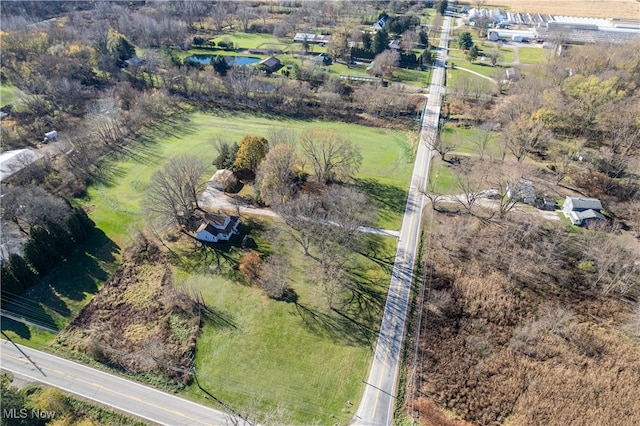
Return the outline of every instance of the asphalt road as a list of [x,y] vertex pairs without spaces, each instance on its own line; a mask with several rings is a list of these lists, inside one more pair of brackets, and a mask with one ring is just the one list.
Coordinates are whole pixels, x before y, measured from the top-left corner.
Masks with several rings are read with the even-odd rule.
[[432,76],[428,100],[423,113],[423,119],[419,145],[406,207],[397,248],[396,257],[374,357],[365,387],[365,392],[351,424],[358,425],[375,425],[386,426],[393,424],[393,412],[396,400],[398,377],[405,323],[408,310],[413,273],[418,249],[422,214],[426,197],[418,190],[426,188],[432,150],[431,143],[437,135],[443,89],[446,54],[451,17],[444,17],[436,64]]
[[233,424],[225,413],[210,408],[164,392],[52,355],[16,344],[3,339],[0,342],[0,365],[2,370],[12,373],[14,376],[56,387],[68,392],[157,424],[171,426],[226,425]]

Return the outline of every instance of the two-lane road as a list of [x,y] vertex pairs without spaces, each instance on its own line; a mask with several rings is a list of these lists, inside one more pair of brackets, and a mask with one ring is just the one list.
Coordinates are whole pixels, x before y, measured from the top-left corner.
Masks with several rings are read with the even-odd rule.
[[226,425],[231,424],[228,416],[224,413],[165,392],[146,386],[49,354],[19,345],[3,339],[0,342],[0,365],[2,370],[11,373],[15,376],[43,383],[63,390],[157,424],[171,426],[181,426]]
[[408,311],[413,275],[419,242],[422,213],[425,202],[425,197],[422,191],[426,187],[430,164],[432,142],[437,135],[441,104],[448,38],[451,18],[447,16],[444,20],[428,98],[423,114],[421,135],[402,225],[388,294],[374,356],[362,399],[352,423],[356,425],[375,425],[386,426],[392,424],[396,396],[399,369],[406,318]]

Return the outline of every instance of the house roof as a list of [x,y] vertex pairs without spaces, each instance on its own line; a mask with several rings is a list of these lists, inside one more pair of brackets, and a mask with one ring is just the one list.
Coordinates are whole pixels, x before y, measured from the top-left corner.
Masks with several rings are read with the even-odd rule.
[[579,212],[574,212],[577,217],[583,221],[586,220],[591,219],[595,219],[606,220],[605,216],[600,213],[599,211],[593,209],[590,209]]
[[43,157],[42,155],[31,150],[27,149],[20,149],[16,150],[7,151],[0,153],[0,179],[3,179],[16,173]]
[[294,37],[294,42],[301,42],[305,41],[312,43],[328,43],[332,37],[328,35],[315,34],[311,33],[297,33]]
[[[239,220],[239,216],[229,216],[218,214],[206,213],[202,223],[196,232],[206,231],[212,235],[226,234],[226,235],[230,234],[233,229],[236,225]],[[230,219],[225,227],[228,217]]]
[[601,210],[602,206],[600,200],[593,198],[571,197],[566,197],[571,200],[572,206],[572,210],[585,210],[590,209]]
[[269,68],[273,68],[279,65],[280,64],[280,60],[274,56],[272,56],[270,57],[265,59],[260,62],[260,64],[265,66]]

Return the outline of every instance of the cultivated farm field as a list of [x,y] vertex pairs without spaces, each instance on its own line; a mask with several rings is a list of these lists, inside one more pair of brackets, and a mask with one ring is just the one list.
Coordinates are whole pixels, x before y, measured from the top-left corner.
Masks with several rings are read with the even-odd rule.
[[580,0],[538,0],[534,1],[526,0],[491,0],[490,5],[508,8],[513,12],[520,12],[537,13],[564,16],[573,16],[601,18],[640,19],[640,3],[635,0],[603,0],[587,2]]

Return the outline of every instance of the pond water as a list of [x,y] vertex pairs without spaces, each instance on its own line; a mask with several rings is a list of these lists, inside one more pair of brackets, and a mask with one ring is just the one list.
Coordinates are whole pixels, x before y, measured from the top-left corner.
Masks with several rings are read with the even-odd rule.
[[[247,65],[256,63],[260,62],[261,58],[246,56],[222,56],[230,67],[235,64],[240,65]],[[210,64],[213,59],[217,57],[217,55],[192,55],[185,58],[185,61],[189,61],[196,62],[203,64]]]

